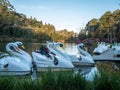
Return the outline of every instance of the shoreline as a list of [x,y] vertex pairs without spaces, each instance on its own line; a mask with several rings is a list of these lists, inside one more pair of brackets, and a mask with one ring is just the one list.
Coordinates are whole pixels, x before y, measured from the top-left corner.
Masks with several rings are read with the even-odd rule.
[[[4,36],[0,36],[0,42],[9,42],[20,41],[25,42],[38,43],[36,42],[45,43],[46,41],[47,40],[39,41],[36,39],[29,38],[25,38],[19,37],[21,38],[12,37]],[[70,42],[72,41],[65,41],[62,43],[75,43],[75,41]],[[62,42],[58,40],[57,42]]]
[[[0,42],[12,42],[17,41],[28,42],[32,42],[30,43],[34,42],[32,43],[39,42],[37,39],[26,38],[24,38],[20,37],[22,38],[10,37],[1,37],[0,35]],[[45,41],[40,41],[43,42]]]

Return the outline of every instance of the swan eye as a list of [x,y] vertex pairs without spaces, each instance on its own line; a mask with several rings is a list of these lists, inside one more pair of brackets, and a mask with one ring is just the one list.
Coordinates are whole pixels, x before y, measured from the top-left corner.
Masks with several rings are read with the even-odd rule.
[[63,44],[60,44],[60,47],[63,47]]
[[15,51],[15,48],[12,46],[10,46],[10,49]]
[[21,46],[22,45],[18,44],[18,47],[21,48]]

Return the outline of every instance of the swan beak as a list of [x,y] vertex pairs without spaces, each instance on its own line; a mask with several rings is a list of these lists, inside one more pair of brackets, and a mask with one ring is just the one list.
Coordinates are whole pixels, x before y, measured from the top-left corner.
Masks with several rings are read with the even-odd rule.
[[24,49],[25,49],[24,45],[20,46]]
[[20,50],[17,46],[16,49],[18,52]]

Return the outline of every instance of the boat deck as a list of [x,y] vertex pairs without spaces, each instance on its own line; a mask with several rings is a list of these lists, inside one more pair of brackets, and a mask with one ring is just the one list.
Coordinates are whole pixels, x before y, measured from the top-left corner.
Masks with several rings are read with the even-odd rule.
[[93,55],[93,60],[96,61],[120,61],[120,57],[114,57],[113,54],[113,49],[110,49],[108,50],[103,53],[99,55]]

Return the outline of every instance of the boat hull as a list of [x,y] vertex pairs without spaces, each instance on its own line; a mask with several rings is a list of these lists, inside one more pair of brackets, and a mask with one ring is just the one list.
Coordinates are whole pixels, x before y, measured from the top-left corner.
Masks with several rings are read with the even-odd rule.
[[88,67],[95,66],[95,63],[88,63],[84,62],[86,63],[82,62],[72,62],[75,67]]

